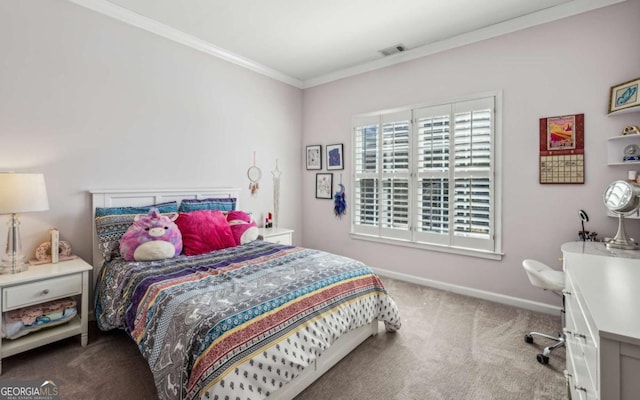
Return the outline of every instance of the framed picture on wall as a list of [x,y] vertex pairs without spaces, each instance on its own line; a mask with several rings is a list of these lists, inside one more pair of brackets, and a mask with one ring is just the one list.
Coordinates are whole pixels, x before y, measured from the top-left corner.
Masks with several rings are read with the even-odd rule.
[[306,170],[318,170],[322,169],[322,145],[311,145],[306,147]]
[[333,173],[316,173],[316,198],[321,199],[332,199],[333,197],[332,193],[333,187]]
[[334,144],[330,145],[327,145],[326,148],[327,157],[326,158],[327,166],[327,170],[340,170],[344,169],[343,144]]
[[539,184],[584,184],[585,180],[584,147],[584,114],[576,114],[543,118],[539,119],[539,135],[540,139],[539,152]]
[[640,83],[640,78],[638,78],[612,87],[611,86],[609,104],[609,113],[619,111],[623,109],[640,106]]

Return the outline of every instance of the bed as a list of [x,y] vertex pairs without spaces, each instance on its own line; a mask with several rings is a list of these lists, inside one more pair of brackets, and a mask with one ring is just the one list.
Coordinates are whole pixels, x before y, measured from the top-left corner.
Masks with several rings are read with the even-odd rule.
[[[113,253],[105,253],[104,232],[96,223],[96,209],[102,214],[106,210],[173,203],[184,204],[212,199],[234,199],[234,208],[241,208],[237,203],[239,189],[231,188],[91,191],[93,216],[94,250],[95,316],[100,330],[124,329],[136,343],[151,369],[160,399],[292,399],[367,338],[377,334],[379,322],[383,322],[386,331],[393,332],[400,328],[400,317],[396,305],[372,270],[359,261],[316,250],[278,244],[260,240],[193,256],[179,255],[170,259],[130,263]],[[121,230],[126,225],[119,221]]]

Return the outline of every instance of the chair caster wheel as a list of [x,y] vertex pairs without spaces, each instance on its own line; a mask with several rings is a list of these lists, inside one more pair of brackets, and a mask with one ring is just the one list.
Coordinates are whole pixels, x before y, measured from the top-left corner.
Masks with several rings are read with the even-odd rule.
[[542,354],[538,354],[536,357],[537,361],[541,364],[548,364],[549,360],[549,357]]
[[532,335],[528,334],[527,333],[524,337],[524,341],[527,343],[533,343],[534,340],[533,339]]

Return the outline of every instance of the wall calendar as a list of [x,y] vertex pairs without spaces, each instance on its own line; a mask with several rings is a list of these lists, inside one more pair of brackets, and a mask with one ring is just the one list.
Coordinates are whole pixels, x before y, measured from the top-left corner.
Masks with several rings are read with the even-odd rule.
[[540,137],[539,166],[539,183],[544,184],[583,184],[585,176],[584,159],[584,114],[570,115],[544,118],[540,119],[539,133]]

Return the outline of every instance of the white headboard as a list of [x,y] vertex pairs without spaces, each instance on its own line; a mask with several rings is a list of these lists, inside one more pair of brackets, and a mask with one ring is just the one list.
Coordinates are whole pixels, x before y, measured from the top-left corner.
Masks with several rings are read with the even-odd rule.
[[[226,197],[235,198],[239,200],[240,189],[231,187],[212,187],[210,188],[143,189],[89,190],[93,201],[91,205],[92,215],[92,230],[93,234],[92,247],[93,273],[93,287],[95,287],[98,272],[103,263],[103,259],[98,247],[98,240],[95,222],[95,211],[96,207],[113,207],[140,206],[171,201],[177,201],[179,206],[181,200],[186,199],[225,198]],[[235,208],[239,209],[238,201]]]

